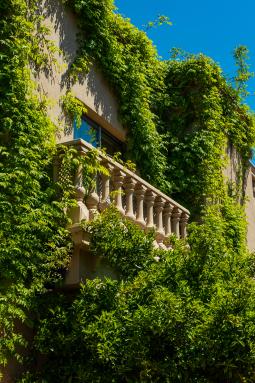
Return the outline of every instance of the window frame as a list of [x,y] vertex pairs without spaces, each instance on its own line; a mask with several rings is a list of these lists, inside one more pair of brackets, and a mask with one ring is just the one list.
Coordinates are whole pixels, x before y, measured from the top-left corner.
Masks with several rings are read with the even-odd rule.
[[[125,143],[121,141],[113,135],[110,133],[103,127],[92,119],[87,115],[83,114],[85,115],[82,115],[81,119],[86,122],[88,126],[90,126],[95,129],[96,133],[96,143],[95,147],[100,149],[105,148],[106,150],[107,155],[112,156],[112,154],[108,153],[107,152],[107,147],[105,147],[102,143],[102,139],[104,136],[110,140],[115,145],[120,149],[114,153],[120,152],[123,158],[126,151],[126,147]],[[74,122],[74,135],[75,139],[79,139],[80,138],[78,133],[80,128],[78,128],[75,121]],[[88,143],[90,143],[94,146],[91,142]]]

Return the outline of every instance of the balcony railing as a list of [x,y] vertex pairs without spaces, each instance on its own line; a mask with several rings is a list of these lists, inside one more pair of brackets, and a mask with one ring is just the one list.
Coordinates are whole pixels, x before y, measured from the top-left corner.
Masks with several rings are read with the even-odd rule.
[[[77,206],[72,209],[71,216],[73,224],[72,231],[76,242],[82,240],[82,236],[78,235],[80,224],[82,220],[92,220],[100,212],[113,203],[122,215],[137,224],[145,231],[155,229],[155,246],[166,249],[166,240],[172,232],[179,238],[185,238],[187,234],[186,229],[189,216],[189,211],[169,197],[151,185],[136,174],[111,158],[100,152],[98,152],[99,160],[104,167],[108,169],[109,175],[102,174],[98,174],[95,188],[85,199],[85,190],[82,184],[82,169],[80,168],[77,173],[75,179]],[[68,144],[76,148],[81,155],[94,148],[88,143],[81,139],[68,142]]]

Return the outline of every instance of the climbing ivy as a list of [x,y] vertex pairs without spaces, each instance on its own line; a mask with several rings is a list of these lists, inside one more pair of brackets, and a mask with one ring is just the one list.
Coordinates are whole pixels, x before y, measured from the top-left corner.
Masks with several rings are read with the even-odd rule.
[[87,111],[87,110],[83,103],[72,94],[69,90],[62,98],[62,107],[65,113],[67,114],[68,118],[69,125],[72,126],[75,119],[76,123],[77,128],[80,128],[82,121],[82,117]]
[[249,71],[249,65],[247,64],[248,54],[249,52],[247,47],[242,45],[238,45],[234,50],[234,54],[233,55],[235,60],[236,68],[237,66],[237,71],[236,75],[234,79],[237,91],[240,95],[240,96],[245,97],[249,95],[249,93],[247,90],[247,82],[248,82],[250,78],[254,77],[254,73]]
[[84,1],[83,0],[64,1],[78,16],[80,31],[79,37],[80,49],[71,69],[71,75],[80,74],[86,75],[90,62],[98,66],[108,81],[119,101],[119,113],[123,126],[128,129],[128,139],[129,157],[137,164],[142,176],[156,185],[163,186],[167,183],[164,174],[166,164],[163,141],[156,129],[157,117],[153,110],[156,98],[161,97],[164,86],[164,76],[165,64],[158,59],[156,49],[144,33],[133,26],[128,19],[125,19],[116,12],[112,0],[97,1],[93,0]]
[[[54,47],[48,38],[35,0],[8,0],[0,3],[0,119],[0,168],[0,244],[0,364],[5,365],[9,357],[15,355],[21,361],[18,345],[25,347],[26,341],[17,330],[19,321],[30,327],[33,311],[38,332],[31,349],[46,354],[45,375],[31,376],[32,366],[22,381],[62,381],[133,382],[180,381],[205,382],[232,381],[254,381],[254,283],[251,277],[254,273],[253,258],[248,255],[245,244],[246,230],[244,213],[238,196],[227,189],[223,174],[226,164],[225,147],[232,143],[242,158],[241,184],[250,149],[255,137],[253,117],[240,101],[238,94],[225,80],[218,66],[204,56],[188,56],[181,60],[160,61],[155,48],[145,35],[117,13],[111,0],[69,0],[64,2],[76,13],[80,28],[79,41],[80,49],[69,73],[74,81],[87,72],[92,64],[98,66],[118,97],[121,121],[129,132],[129,155],[136,163],[142,175],[152,183],[161,187],[192,210],[192,217],[200,222],[191,226],[189,245],[177,240],[173,252],[153,250],[151,238],[111,211],[89,227],[94,253],[106,257],[119,272],[119,280],[98,280],[85,282],[74,302],[56,292],[49,294],[69,263],[71,243],[67,228],[68,221],[64,212],[69,206],[73,191],[69,170],[75,171],[79,165],[75,152],[63,152],[62,171],[69,184],[52,182],[52,165],[56,154],[55,127],[47,116],[46,101],[37,97],[30,73],[54,64]],[[72,116],[82,115],[83,107],[68,93],[64,100],[65,109]],[[92,160],[85,170],[95,172]]]
[[217,65],[210,59],[202,55],[195,56],[190,54],[180,55],[176,52],[175,59],[164,61],[159,60],[156,50],[146,35],[117,13],[112,0],[94,1],[69,0],[64,2],[77,14],[80,30],[79,39],[80,49],[70,73],[86,74],[91,63],[99,67],[113,89],[119,100],[119,110],[122,123],[129,131],[129,155],[137,164],[142,176],[165,191],[170,192],[190,208],[194,206],[199,212],[209,199],[218,198],[224,194],[222,170],[226,167],[225,148],[232,143],[242,159],[241,184],[245,175],[245,170],[255,135],[253,117],[247,107],[243,105],[237,91],[228,84]]
[[168,96],[165,103],[160,102],[158,110],[162,123],[159,131],[167,135],[168,166],[166,171],[167,177],[171,182],[172,196],[190,208],[197,217],[207,205],[227,198],[226,178],[224,182],[224,170],[233,159],[226,156],[226,149],[234,146],[239,158],[241,171],[240,182],[242,191],[251,148],[253,144],[255,135],[254,118],[246,106],[241,104],[237,92],[228,84],[223,76],[219,67],[210,59],[202,55],[196,56],[189,55],[182,61],[177,59],[169,61],[165,82]]
[[97,382],[208,382],[254,382],[255,351],[254,346],[254,260],[247,252],[244,245],[245,231],[240,220],[243,212],[238,209],[234,218],[231,211],[232,207],[230,203],[224,217],[214,205],[208,211],[203,224],[190,226],[189,246],[183,241],[176,241],[173,251],[155,250],[152,245],[152,238],[120,216],[118,212],[111,209],[90,224],[92,251],[108,260],[117,273],[117,279],[105,278],[87,279],[73,299],[59,294],[41,297],[38,319],[38,330],[33,347],[34,359],[40,353],[45,356],[41,371],[35,371],[32,367],[21,382],[64,382],[68,381]]
[[[8,358],[14,356],[21,360],[19,353],[22,349],[17,345],[26,346],[26,341],[19,333],[18,329],[23,326],[30,327],[31,321],[27,315],[36,302],[38,295],[44,292],[46,285],[51,286],[61,278],[61,271],[67,267],[70,255],[71,243],[66,227],[68,222],[63,209],[67,207],[67,200],[57,198],[56,186],[52,181],[52,166],[55,153],[55,127],[47,116],[46,104],[44,100],[37,98],[31,78],[30,68],[35,68],[46,65],[46,47],[52,48],[47,43],[47,32],[41,23],[40,17],[36,16],[37,6],[36,1],[11,0],[0,3],[0,121],[0,219],[1,223],[0,234],[0,335],[0,366],[5,365]],[[36,24],[38,29],[34,30]]]

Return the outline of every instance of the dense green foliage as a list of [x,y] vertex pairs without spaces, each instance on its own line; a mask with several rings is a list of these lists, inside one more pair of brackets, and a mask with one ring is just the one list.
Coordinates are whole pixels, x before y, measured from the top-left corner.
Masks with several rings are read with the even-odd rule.
[[68,119],[67,124],[69,123],[70,126],[72,126],[74,119],[76,122],[78,129],[81,125],[82,119],[82,115],[86,113],[88,111],[87,110],[84,104],[79,100],[69,91],[62,99],[62,103],[63,109],[66,114]]
[[80,51],[71,71],[71,75],[85,75],[89,67],[89,63],[93,62],[97,64],[113,89],[119,100],[119,110],[122,123],[129,130],[129,156],[140,168],[142,176],[157,185],[162,186],[166,183],[164,173],[166,166],[166,160],[163,154],[163,142],[156,129],[157,116],[154,112],[154,106],[159,97],[162,97],[162,91],[164,87],[164,78],[165,64],[158,59],[156,50],[144,32],[138,30],[130,22],[114,12],[113,0],[98,1],[92,0],[83,1],[79,0],[64,1],[74,10],[78,17],[81,30],[80,39]]
[[[118,272],[118,280],[86,280],[77,296],[63,295],[46,289],[58,281],[69,260],[70,240],[66,229],[67,219],[63,212],[69,203],[73,179],[70,175],[79,165],[75,151],[62,151],[62,188],[52,182],[51,169],[56,150],[54,140],[55,128],[47,116],[45,102],[38,100],[32,86],[30,70],[44,68],[53,62],[46,56],[55,49],[47,39],[47,33],[34,1],[8,0],[0,4],[0,119],[0,219],[1,223],[0,276],[0,363],[5,364],[8,356],[17,354],[16,345],[26,343],[14,326],[20,320],[30,325],[32,317],[37,334],[31,348],[34,352],[23,381],[40,382],[254,382],[254,260],[247,252],[245,219],[240,200],[245,167],[255,135],[252,116],[240,102],[238,93],[227,84],[217,65],[203,56],[189,56],[184,60],[160,61],[154,48],[146,36],[115,12],[112,0],[64,0],[75,12],[80,24],[80,50],[70,72],[73,82],[86,74],[92,62],[98,66],[118,97],[121,121],[129,130],[129,155],[137,163],[142,175],[156,185],[160,185],[188,208],[192,208],[193,218],[199,217],[199,224],[192,224],[189,233],[189,247],[185,242],[176,240],[173,252],[153,250],[151,235],[145,235],[128,221],[123,220],[112,209],[86,228],[91,232],[91,248],[94,255],[104,257]],[[243,158],[239,184],[227,189],[224,181],[225,149],[227,144],[234,145]],[[86,192],[95,173],[95,152],[83,160]],[[69,93],[62,101],[71,118],[83,113],[83,107]],[[42,374],[33,370],[39,359],[44,361]]]
[[118,265],[117,269],[120,273],[120,277],[126,279],[133,278],[146,263],[151,261],[153,252],[152,250],[154,237],[154,233],[152,232],[145,236],[141,233],[141,229],[128,220],[122,221],[113,207],[98,217],[97,220],[93,223],[86,224],[86,228],[91,235],[91,250],[94,255],[103,255],[109,262],[112,267],[116,268],[117,263]]
[[[81,32],[79,36],[80,50],[71,70],[71,75],[85,75],[94,62],[101,70],[118,97],[121,121],[129,132],[129,154],[141,171],[141,175],[157,186],[174,196],[189,208],[194,207],[193,214],[198,214],[209,199],[222,198],[223,177],[222,170],[225,166],[225,147],[233,144],[242,157],[243,167],[238,191],[242,190],[242,184],[247,160],[250,155],[250,148],[254,141],[255,133],[253,118],[246,107],[240,103],[239,91],[232,88],[222,76],[220,68],[211,60],[203,56],[186,55],[184,61],[175,56],[175,60],[163,61],[159,60],[155,49],[144,32],[138,30],[126,19],[115,13],[112,0],[96,1],[71,0],[66,2],[78,16]],[[245,67],[245,57],[241,57],[242,67]]]
[[236,168],[236,173],[240,172],[240,185],[236,185],[239,190],[243,191],[243,182],[248,160],[250,156],[250,149],[254,141],[255,131],[253,117],[248,111],[246,106],[240,104],[240,100],[236,91],[227,84],[218,66],[208,58],[201,56],[191,56],[183,61],[173,60],[169,61],[166,79],[165,79],[168,97],[166,104],[158,106],[162,122],[161,131],[167,135],[168,167],[166,172],[167,178],[171,180],[172,195],[192,210],[192,213],[201,215],[201,210],[210,202],[225,198],[226,192],[224,181],[223,170],[232,159],[226,158],[226,147],[234,146],[242,158],[240,165],[240,169]]
[[[45,56],[41,54],[40,21],[33,16],[36,9],[35,3],[31,0],[29,14],[27,4],[24,0],[11,0],[0,4],[0,111],[0,219],[1,223],[0,234],[0,331],[1,335],[0,344],[0,363],[5,365],[7,355],[15,354],[15,345],[24,343],[20,335],[14,331],[19,321],[26,322],[26,313],[33,306],[36,296],[45,290],[45,284],[52,284],[62,277],[58,271],[65,268],[68,262],[71,243],[66,229],[67,219],[62,210],[66,205],[64,200],[57,200],[55,186],[49,176],[55,150],[54,138],[55,128],[47,116],[45,103],[35,97],[28,68],[29,63],[37,66],[44,64]],[[38,36],[33,33],[36,19],[38,23]]]
[[[244,246],[237,246],[233,242],[231,229],[239,228],[239,244],[245,235],[240,224],[240,213],[236,212],[236,219],[231,222],[219,214],[215,208],[207,213],[204,224],[200,226],[195,225],[190,229],[189,249],[183,241],[177,241],[173,251],[153,250],[152,244],[140,229],[134,227],[111,209],[91,224],[90,231],[93,251],[108,259],[120,274],[119,280],[105,279],[87,280],[73,301],[68,296],[42,297],[38,331],[35,344],[34,354],[39,351],[47,358],[47,363],[43,365],[43,373],[28,377],[23,381],[66,382],[193,382],[254,382],[255,353],[254,342],[254,308],[255,288],[253,276],[254,272],[254,261],[247,253]],[[97,240],[102,232],[103,240]]]
[[235,63],[237,67],[237,73],[235,77],[235,82],[236,88],[239,94],[243,97],[247,96],[249,93],[247,90],[247,84],[248,80],[252,77],[254,77],[254,73],[249,71],[249,65],[247,64],[248,54],[249,52],[246,46],[240,45],[236,47],[234,51],[234,55]]

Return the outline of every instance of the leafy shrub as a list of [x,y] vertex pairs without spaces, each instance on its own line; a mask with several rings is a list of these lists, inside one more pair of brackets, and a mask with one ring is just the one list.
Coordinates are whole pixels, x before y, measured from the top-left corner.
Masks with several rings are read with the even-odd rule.
[[[143,238],[138,229],[130,224],[112,209],[97,220],[91,231],[94,252],[109,257],[110,262],[124,274],[120,280],[87,280],[73,301],[65,297],[54,297],[50,303],[45,297],[40,312],[35,348],[48,357],[47,361],[37,378],[49,382],[57,381],[112,382],[253,382],[255,362],[254,335],[254,307],[255,289],[253,277],[255,260],[247,253],[239,253],[237,249],[229,246],[222,220],[213,210],[207,212],[204,225],[192,225],[188,247],[184,241],[176,241],[174,251],[153,250],[148,246],[152,238]],[[153,256],[159,257],[157,263]]]
[[98,216],[97,219],[90,223],[85,225],[85,227],[91,235],[90,240],[91,251],[96,255],[100,255],[107,258],[112,265],[119,271],[124,278],[132,277],[138,273],[147,263],[153,261],[153,231],[149,235],[145,235],[143,230],[131,222],[127,219],[123,219],[115,207],[111,207]]

